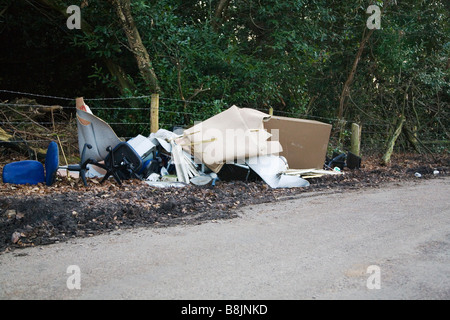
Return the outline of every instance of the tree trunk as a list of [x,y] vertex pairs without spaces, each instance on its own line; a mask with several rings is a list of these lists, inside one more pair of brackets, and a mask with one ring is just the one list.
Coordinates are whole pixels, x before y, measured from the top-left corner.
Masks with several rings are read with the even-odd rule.
[[420,154],[422,153],[419,147],[417,137],[413,131],[411,130],[406,126],[405,127],[404,125],[403,130],[407,139],[412,146],[413,146],[414,150]]
[[142,40],[131,13],[131,9],[130,0],[110,0],[116,11],[119,21],[128,41],[130,48],[136,59],[137,65],[142,77],[150,89],[151,93],[159,93],[160,89],[157,77],[155,73],[147,50],[143,44]]
[[220,0],[217,5],[215,11],[214,16],[214,20],[212,21],[212,25],[214,30],[217,31],[220,25],[220,21],[222,20],[223,16],[223,14],[227,8],[231,0]]
[[357,67],[362,55],[364,49],[366,44],[373,33],[375,29],[371,29],[361,42],[357,53],[353,63],[352,68],[346,81],[344,84],[342,92],[340,98],[338,113],[338,122],[337,126],[338,126],[339,141],[338,143],[341,149],[342,148],[344,128],[345,124],[344,118],[343,120],[346,99],[350,92],[350,87],[356,73]]
[[390,140],[389,139],[388,146],[386,152],[382,158],[382,163],[383,165],[387,165],[390,163],[390,159],[397,139],[402,131],[402,128],[405,121],[405,117],[403,116],[402,116],[398,125]]
[[356,71],[359,62],[366,44],[373,33],[375,29],[371,29],[361,42],[356,56],[353,63],[352,68],[348,77],[345,83],[340,97],[340,101],[338,113],[338,119],[341,120],[343,119],[343,116],[346,99],[349,94],[350,90],[350,86],[353,81]]
[[[352,68],[348,77],[344,85],[340,98],[338,113],[338,120],[339,144],[341,145],[343,138],[343,127],[345,123],[344,118],[343,120],[346,99],[350,92],[350,86],[353,81],[356,71],[359,62],[366,44],[372,35],[375,29],[371,29],[362,40],[359,47],[357,54],[353,63]],[[381,12],[384,12],[390,6],[391,2],[388,2]]]

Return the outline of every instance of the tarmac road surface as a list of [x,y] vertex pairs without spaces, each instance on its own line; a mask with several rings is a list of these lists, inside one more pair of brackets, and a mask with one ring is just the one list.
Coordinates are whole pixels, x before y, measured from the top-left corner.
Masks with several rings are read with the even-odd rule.
[[0,255],[0,299],[215,299],[276,299],[450,299],[450,177],[440,177],[435,179],[389,184],[377,189],[356,190],[343,193],[303,194],[296,198],[275,203],[247,207],[240,212],[240,217],[231,220],[207,222],[197,225],[129,230],[40,247],[18,250]]

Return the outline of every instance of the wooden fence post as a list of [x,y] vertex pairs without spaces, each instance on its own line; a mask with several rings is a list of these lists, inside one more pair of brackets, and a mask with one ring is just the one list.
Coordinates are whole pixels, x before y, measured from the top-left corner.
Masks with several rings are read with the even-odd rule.
[[156,133],[159,129],[159,94],[152,94],[151,96],[151,100],[150,119],[150,129],[151,133]]
[[359,125],[355,123],[352,123],[351,130],[351,152],[356,155],[359,156],[360,156],[360,146],[361,140],[360,142],[361,133],[361,129]]

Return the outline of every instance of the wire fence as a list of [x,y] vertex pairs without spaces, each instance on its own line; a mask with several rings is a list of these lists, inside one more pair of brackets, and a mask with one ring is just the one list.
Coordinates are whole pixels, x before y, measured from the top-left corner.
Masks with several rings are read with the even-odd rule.
[[[23,103],[23,99],[15,102],[5,101],[0,103],[0,128],[9,129],[14,139],[7,141],[11,143],[23,143],[27,145],[37,145],[43,147],[51,140],[58,139],[66,154],[79,155],[76,133],[75,98],[47,95],[0,89],[0,93],[30,98],[27,103]],[[83,98],[94,114],[103,119],[109,124],[120,138],[127,140],[139,134],[148,136],[150,132],[150,107],[151,95],[125,97]],[[215,102],[194,101],[163,97],[159,97],[159,127],[167,129],[180,128],[187,128],[197,121],[201,121],[229,107],[221,100],[217,108],[210,108]],[[372,153],[382,151],[393,127],[391,121],[366,119],[357,121],[361,128],[361,152]],[[349,145],[351,131],[350,126],[353,121],[347,120],[340,120],[335,117],[329,117],[282,110],[273,110],[273,115],[319,121],[333,125],[334,130],[337,124],[341,123],[344,130],[344,145]],[[53,105],[57,111],[49,115],[34,119],[19,111],[26,109],[32,113]],[[426,139],[431,140],[442,141],[442,132],[436,130],[433,135],[428,134]],[[330,140],[329,151],[336,147],[337,137],[332,134]],[[251,108],[269,114],[269,108]],[[36,103],[37,98],[51,103],[43,105]],[[17,119],[7,115],[6,111],[17,115]],[[448,144],[444,143],[441,149],[447,149]],[[407,144],[399,147],[407,149]],[[0,165],[5,164],[0,157]],[[40,128],[39,132],[33,130]]]

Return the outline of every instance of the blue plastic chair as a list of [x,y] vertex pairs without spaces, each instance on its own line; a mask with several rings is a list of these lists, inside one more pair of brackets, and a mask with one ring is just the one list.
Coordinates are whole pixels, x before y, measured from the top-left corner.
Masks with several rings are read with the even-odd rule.
[[45,170],[43,165],[41,162],[33,160],[27,160],[10,163],[4,166],[2,176],[3,183],[18,184],[26,184],[35,185],[40,183],[44,183],[48,186],[50,186],[56,181],[56,173],[59,167],[59,152],[57,142],[51,141],[47,150],[45,162]]

